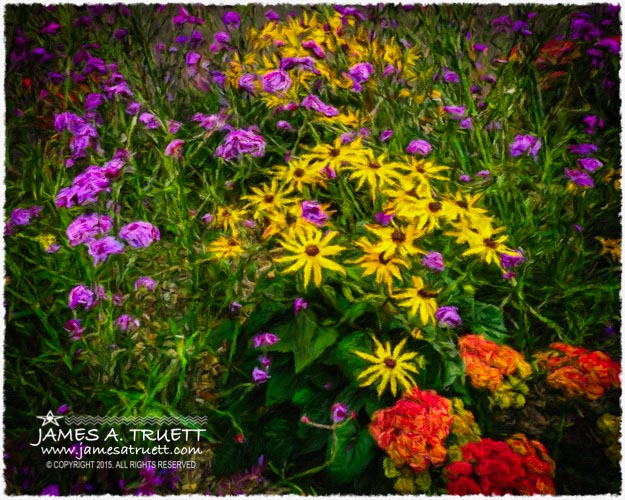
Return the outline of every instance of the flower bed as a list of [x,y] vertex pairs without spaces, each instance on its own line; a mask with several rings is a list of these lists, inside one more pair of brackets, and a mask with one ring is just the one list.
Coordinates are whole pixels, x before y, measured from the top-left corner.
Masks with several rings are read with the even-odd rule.
[[11,5],[6,8],[5,423],[5,483],[9,494],[478,494],[598,494],[620,492],[620,272],[619,7],[611,4],[486,6],[472,5],[285,6],[113,5]]

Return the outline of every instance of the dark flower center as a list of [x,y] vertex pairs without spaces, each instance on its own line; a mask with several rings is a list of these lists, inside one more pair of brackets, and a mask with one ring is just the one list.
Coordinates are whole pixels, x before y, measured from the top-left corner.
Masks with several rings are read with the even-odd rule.
[[309,245],[306,249],[306,254],[312,257],[316,256],[319,252],[320,251],[318,247],[315,245]]
[[395,367],[396,365],[396,361],[393,359],[389,357],[390,358],[386,358],[384,361],[385,366],[391,369]]
[[273,202],[274,200],[274,196],[270,194],[268,194],[264,196],[264,202],[269,204]]
[[422,289],[418,291],[418,295],[423,298],[433,298],[437,296],[437,293],[432,291],[429,291],[425,289]]
[[381,168],[380,164],[376,162],[369,162],[369,168],[376,170],[377,169]]
[[428,207],[431,212],[436,212],[441,210],[442,208],[442,204],[439,202],[432,202],[428,204]]
[[299,178],[300,178],[304,177],[305,173],[304,169],[298,168],[294,171],[294,177]]
[[231,238],[228,242],[228,245],[232,247],[237,246],[238,246],[238,242],[236,240],[232,239]]
[[391,237],[394,243],[398,244],[406,241],[406,236],[401,230],[397,229],[392,233]]
[[484,245],[489,248],[494,249],[498,248],[497,247],[497,243],[493,240],[491,238],[487,238],[483,240]]
[[388,259],[384,257],[384,253],[380,253],[379,257],[378,259],[380,263],[386,265],[389,261],[390,263],[391,257],[388,258]]
[[456,202],[456,205],[463,209],[468,209],[468,204],[464,201],[461,200]]

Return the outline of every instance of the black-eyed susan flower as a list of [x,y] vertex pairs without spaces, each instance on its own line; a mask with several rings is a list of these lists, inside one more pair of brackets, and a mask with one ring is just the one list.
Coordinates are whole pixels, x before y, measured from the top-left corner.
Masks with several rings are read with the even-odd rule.
[[296,272],[303,269],[304,275],[304,285],[306,289],[312,275],[315,285],[319,287],[322,281],[322,270],[336,271],[342,274],[346,274],[344,267],[336,262],[329,258],[336,255],[345,250],[342,246],[329,244],[339,233],[335,231],[323,231],[311,224],[294,226],[279,244],[291,254],[274,260],[279,263],[287,263],[292,264],[281,272],[288,273]]
[[418,276],[412,276],[412,282],[413,286],[401,292],[394,295],[394,298],[400,300],[398,304],[401,307],[405,307],[410,308],[409,315],[414,316],[418,314],[423,325],[435,322],[435,314],[438,308],[435,298],[441,290],[432,291],[426,288],[422,278]]
[[375,280],[377,284],[386,284],[389,293],[391,293],[394,278],[402,282],[401,267],[407,269],[409,266],[408,262],[399,255],[392,255],[385,257],[384,252],[380,252],[375,249],[376,245],[361,237],[361,240],[353,242],[365,252],[363,256],[349,262],[359,265],[363,271],[361,276],[375,275]]
[[349,179],[357,181],[356,190],[360,190],[365,182],[369,185],[371,196],[374,202],[376,198],[376,194],[381,188],[394,185],[402,175],[394,169],[394,164],[386,162],[386,155],[376,157],[373,151],[369,149],[364,149],[363,154],[355,161],[351,162],[343,168],[350,171]]
[[278,178],[273,178],[271,184],[264,183],[261,187],[251,187],[252,193],[241,198],[248,201],[244,208],[250,208],[254,210],[253,217],[256,221],[267,217],[271,219],[277,214],[284,214],[288,206],[295,203],[295,199],[287,197],[293,191],[292,187],[283,186],[278,183]]
[[410,373],[419,374],[417,365],[422,365],[422,359],[418,359],[418,352],[406,352],[402,354],[402,350],[406,344],[407,338],[404,339],[392,349],[389,341],[385,342],[384,347],[377,338],[372,337],[375,347],[373,354],[357,351],[351,351],[364,360],[369,361],[372,365],[359,374],[357,378],[360,382],[360,387],[366,387],[377,383],[377,394],[379,398],[390,383],[391,394],[396,397],[398,386],[406,390],[418,386]]
[[415,245],[415,241],[422,237],[425,233],[417,228],[414,224],[405,225],[399,225],[379,226],[370,224],[365,226],[367,230],[379,238],[379,241],[375,243],[374,251],[382,253],[385,259],[396,253],[402,256],[421,254],[426,253]]
[[234,258],[238,258],[245,253],[241,243],[237,238],[228,236],[221,236],[209,244],[206,250],[212,255],[212,259],[217,260],[222,260]]

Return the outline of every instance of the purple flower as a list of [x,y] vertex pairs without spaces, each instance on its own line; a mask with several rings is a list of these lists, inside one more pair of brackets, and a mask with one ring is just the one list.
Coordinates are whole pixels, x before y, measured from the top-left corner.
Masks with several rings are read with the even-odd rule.
[[255,367],[252,373],[252,376],[255,383],[260,384],[267,382],[271,377],[270,376],[267,371],[262,370],[257,367]]
[[338,423],[344,420],[348,417],[349,412],[349,408],[345,404],[341,403],[334,403],[331,408],[332,419],[334,423]]
[[375,218],[377,223],[383,226],[388,226],[391,222],[392,220],[395,216],[395,214],[389,213],[382,211],[376,213]]
[[300,312],[308,307],[308,303],[301,297],[299,297],[294,300],[293,306],[295,315],[296,315]]
[[222,19],[224,24],[229,27],[231,26],[235,29],[238,29],[240,27],[241,19],[239,14],[235,11],[229,11],[225,12]]
[[42,496],[60,496],[60,489],[58,484],[49,484],[43,488],[40,494]]
[[272,345],[276,343],[280,340],[275,334],[268,332],[263,332],[265,333],[260,333],[254,336],[253,340],[254,348],[258,349],[258,348]]
[[78,245],[89,241],[100,235],[106,234],[113,228],[113,222],[110,216],[106,215],[101,216],[95,213],[90,213],[77,216],[68,227],[66,233],[70,244],[73,248]]
[[147,222],[141,221],[136,221],[122,227],[119,233],[120,238],[125,239],[133,248],[142,248],[149,247],[151,244],[160,240],[160,234],[159,229]]
[[444,271],[444,266],[443,257],[441,253],[432,251],[428,253],[423,257],[422,261],[422,265],[436,272]]
[[88,111],[92,110],[100,106],[106,100],[106,96],[102,94],[96,93],[91,93],[85,98],[84,107],[85,110]]
[[130,102],[126,107],[126,113],[131,116],[134,116],[140,111],[141,105],[139,102]]
[[601,129],[604,128],[605,123],[603,119],[594,115],[587,115],[581,120],[587,127],[585,131],[586,133],[591,135],[595,133],[597,128]]
[[444,106],[443,109],[445,112],[449,114],[450,118],[458,120],[464,117],[464,116],[466,112],[466,106],[464,105],[458,106],[452,105],[450,106]]
[[590,188],[594,187],[594,182],[592,178],[589,174],[581,170],[573,169],[564,169],[567,176],[572,182],[581,187],[585,187]]
[[86,310],[90,309],[95,305],[97,301],[93,291],[84,285],[80,284],[72,288],[73,289],[69,292],[68,307],[73,310],[81,306]]
[[260,135],[252,130],[237,129],[230,132],[226,135],[222,144],[215,150],[215,156],[220,157],[226,161],[230,161],[237,158],[243,154],[250,154],[256,157],[263,157],[266,145],[264,138]]
[[322,210],[317,201],[313,200],[309,201],[302,201],[302,218],[312,223],[318,227],[322,227],[328,219],[328,215]]
[[304,40],[301,44],[302,47],[308,49],[312,50],[313,52],[317,57],[322,59],[325,58],[325,53],[321,47],[315,42],[317,41],[315,41],[311,39],[307,40]]
[[172,22],[177,28],[181,28],[185,23],[194,24],[202,24],[204,23],[203,19],[190,15],[188,11],[181,5],[179,8],[179,13],[173,17]]
[[277,122],[276,127],[277,129],[282,130],[296,131],[296,130],[289,122],[284,120],[281,120]]
[[280,63],[280,70],[288,70],[295,67],[303,68],[316,74],[319,74],[319,70],[316,69],[314,59],[308,56],[303,57],[287,57],[282,59]]
[[233,301],[230,305],[229,309],[231,314],[235,315],[239,313],[243,306],[239,303],[235,301]]
[[265,13],[265,18],[269,21],[276,21],[280,20],[280,15],[275,11],[271,9],[268,9]]
[[600,160],[593,158],[581,158],[577,160],[580,167],[591,172],[595,170],[604,166],[604,164]]
[[461,317],[460,317],[458,312],[458,308],[454,306],[442,306],[436,311],[435,316],[438,321],[438,325],[442,328],[455,328],[461,325],[462,323]]
[[320,172],[322,175],[328,179],[334,179],[338,176],[334,170],[330,165],[327,165],[321,169]]
[[94,266],[97,266],[101,262],[105,262],[110,254],[120,254],[124,252],[124,245],[112,236],[107,236],[96,240],[94,239],[87,241],[88,252],[94,259]]
[[170,134],[175,134],[179,131],[183,124],[177,121],[173,120],[166,120],[167,129]]
[[267,370],[271,365],[271,359],[267,356],[263,354],[261,354],[258,358],[258,360],[264,370]]
[[201,54],[194,52],[188,52],[186,55],[186,61],[185,61],[187,66],[192,66],[197,65],[201,58]]
[[81,325],[81,319],[72,319],[65,322],[64,329],[69,333],[71,341],[76,341],[80,339],[81,336],[85,329]]
[[413,154],[417,154],[423,156],[428,156],[432,150],[432,147],[428,141],[420,139],[415,139],[410,142],[406,148],[406,152]]
[[142,276],[135,281],[134,286],[134,290],[137,291],[141,288],[144,288],[149,291],[154,291],[155,287],[156,287],[157,283],[154,279],[148,276]]
[[307,109],[311,109],[324,115],[330,117],[336,116],[340,114],[339,110],[333,106],[327,105],[320,100],[317,96],[311,94],[302,100],[301,105]]
[[458,74],[445,67],[445,68],[442,69],[442,73],[443,79],[446,83],[459,83],[460,81]]
[[473,46],[474,51],[479,53],[483,52],[487,49],[486,45],[479,43],[474,43]]
[[620,48],[621,44],[620,40],[620,36],[612,36],[614,37],[609,37],[601,39],[600,41],[596,43],[596,46],[601,48],[606,49],[613,54],[617,55],[620,54]]
[[468,130],[472,130],[473,129],[472,118],[468,117],[461,120],[460,120],[459,124],[460,128]]
[[163,481],[161,477],[156,473],[156,469],[151,465],[148,459],[145,459],[140,473],[143,479],[141,484],[138,487],[135,494],[139,496],[144,496],[154,495],[157,487],[161,486]]
[[590,143],[583,143],[581,144],[571,144],[567,147],[571,153],[579,155],[586,155],[594,153],[598,151],[598,147],[594,144]]
[[139,320],[127,314],[121,314],[115,321],[115,326],[119,328],[121,331],[125,331],[137,329],[140,325]]
[[139,121],[144,124],[146,129],[159,129],[160,123],[154,115],[150,113],[144,112],[139,117]]
[[531,135],[516,135],[509,147],[511,157],[516,157],[520,156],[525,153],[528,153],[535,158],[541,146],[541,142],[540,138],[535,137]]
[[12,222],[16,225],[30,225],[32,218],[38,217],[40,213],[42,208],[38,206],[36,206],[26,209],[22,208],[18,208],[14,209],[11,213],[11,218]]
[[239,87],[248,92],[253,94],[256,90],[256,86],[255,84],[257,79],[256,75],[249,73],[245,73],[239,78],[238,83]]
[[507,254],[505,253],[501,254],[501,264],[504,269],[510,269],[516,267],[525,261],[525,257],[521,251],[517,249],[515,254]]
[[476,177],[480,177],[484,179],[488,179],[490,177],[491,173],[489,170],[480,170],[482,171],[478,171],[475,175]]
[[215,217],[214,215],[210,213],[205,213],[201,218],[204,223],[208,225],[212,223],[215,219]]
[[459,177],[459,180],[463,182],[467,183],[471,181],[471,177],[469,175],[465,174],[461,174]]
[[52,21],[42,26],[42,27],[39,31],[40,34],[46,34],[55,35],[62,27],[60,24],[53,21]]
[[387,130],[383,130],[380,134],[380,141],[382,142],[386,142],[394,133],[394,131],[389,129]]
[[284,92],[288,90],[291,86],[291,80],[288,73],[282,70],[275,70],[263,75],[262,80],[263,91],[271,93]]
[[172,156],[179,159],[183,157],[183,146],[185,141],[181,139],[174,139],[166,146],[164,154],[167,156]]
[[366,62],[362,62],[356,64],[349,68],[349,75],[353,81],[355,91],[360,91],[362,88],[360,84],[365,83],[374,73],[374,68],[370,63]]

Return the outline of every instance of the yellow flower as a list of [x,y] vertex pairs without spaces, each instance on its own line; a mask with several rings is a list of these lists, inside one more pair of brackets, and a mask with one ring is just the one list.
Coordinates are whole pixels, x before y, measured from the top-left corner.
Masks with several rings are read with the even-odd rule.
[[344,163],[349,164],[354,161],[363,161],[364,150],[362,147],[362,140],[359,138],[348,144],[341,144],[341,136],[338,136],[332,145],[326,144],[317,144],[307,153],[302,156],[303,160],[310,163],[319,163],[321,169],[327,166],[338,172]]
[[259,220],[265,217],[271,219],[278,214],[284,214],[286,210],[286,206],[290,204],[295,203],[295,199],[289,199],[287,195],[292,192],[292,188],[278,185],[277,179],[275,177],[270,184],[265,183],[260,188],[252,187],[253,194],[243,196],[242,199],[250,201],[244,208],[253,207],[254,209],[253,219]]
[[426,253],[414,245],[415,240],[421,238],[425,233],[417,228],[413,223],[406,226],[380,226],[368,224],[365,228],[378,237],[380,241],[376,243],[374,249],[378,252],[383,253],[383,258],[388,259],[392,255],[396,253],[402,256],[420,254]]
[[207,251],[213,255],[212,259],[221,260],[240,257],[245,252],[241,245],[240,241],[233,237],[225,236],[221,236],[215,240],[207,247]]
[[374,337],[372,337],[375,347],[373,354],[370,354],[359,351],[351,351],[361,358],[373,364],[358,375],[357,379],[363,381],[359,383],[362,388],[378,382],[377,393],[379,398],[390,383],[391,394],[396,397],[398,385],[405,390],[418,386],[409,372],[419,374],[418,369],[414,362],[410,363],[419,355],[415,352],[408,352],[400,354],[408,338],[403,339],[394,349],[391,349],[390,342],[387,341],[384,346]]
[[314,186],[318,184],[326,188],[326,178],[320,172],[318,168],[312,170],[309,163],[301,159],[291,158],[287,165],[279,165],[274,168],[274,173],[277,178],[284,181],[287,186],[292,187],[298,192],[302,192],[304,185]]
[[304,269],[304,285],[306,289],[312,275],[316,286],[320,287],[322,280],[322,270],[326,269],[345,274],[345,269],[339,264],[328,258],[342,252],[346,248],[336,245],[329,245],[329,242],[337,236],[339,232],[333,231],[324,232],[310,224],[295,226],[281,243],[282,247],[292,254],[274,260],[279,263],[291,263],[291,265],[282,271],[286,273],[296,272],[300,269]]
[[601,237],[595,237],[595,239],[601,243],[602,249],[599,255],[609,254],[615,262],[620,261],[621,253],[621,239],[608,239]]
[[424,325],[435,321],[435,313],[438,308],[435,297],[441,290],[433,291],[426,289],[422,278],[418,276],[412,276],[413,287],[409,288],[402,292],[394,295],[395,299],[405,299],[397,305],[410,308],[409,315],[412,316],[419,314],[421,321]]
[[239,230],[237,226],[248,216],[246,210],[225,206],[223,207],[219,207],[215,219],[215,224],[220,227],[225,231],[229,228],[235,236],[239,234]]
[[393,185],[401,175],[393,169],[393,164],[385,163],[385,155],[375,158],[373,151],[369,149],[365,149],[362,157],[343,168],[353,171],[348,179],[356,179],[357,183],[356,190],[361,190],[365,180],[369,186],[373,202],[376,198],[376,193],[379,189],[388,185]]
[[385,283],[390,293],[393,285],[393,278],[397,278],[400,281],[402,281],[400,266],[408,269],[408,263],[399,256],[390,255],[387,259],[382,252],[377,251],[374,244],[364,238],[354,243],[365,251],[365,255],[357,259],[349,262],[360,265],[363,270],[362,277],[375,274],[376,283],[380,284]]

